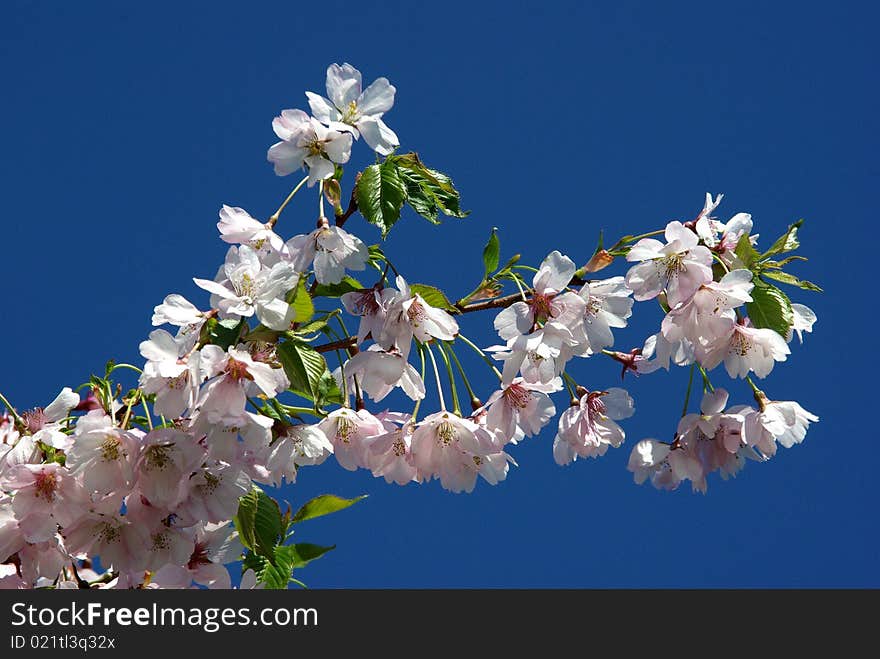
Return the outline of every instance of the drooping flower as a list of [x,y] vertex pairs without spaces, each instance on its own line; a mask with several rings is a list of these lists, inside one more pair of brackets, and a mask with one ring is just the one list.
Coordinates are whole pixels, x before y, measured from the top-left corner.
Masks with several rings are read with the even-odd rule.
[[176,337],[180,342],[183,350],[188,351],[194,347],[198,339],[202,327],[208,318],[209,313],[201,311],[180,294],[172,294],[165,297],[161,304],[154,307],[154,313],[152,317],[152,326],[159,326],[165,323],[180,327]]
[[527,335],[518,335],[508,341],[506,346],[490,346],[485,350],[493,354],[494,358],[504,362],[502,374],[502,384],[510,384],[519,372],[525,381],[533,383],[548,383],[559,376],[564,366],[565,360],[562,356],[563,338],[557,334],[548,334],[542,329]]
[[751,282],[752,274],[749,270],[741,269],[729,272],[718,282],[709,282],[701,286],[688,301],[671,310],[662,321],[662,334],[666,340],[673,343],[687,340],[694,348],[696,358],[702,362],[707,361],[707,353],[724,337],[729,335],[736,320],[733,310],[752,300],[750,293],[753,287]]
[[360,291],[353,291],[342,295],[340,299],[347,312],[361,318],[357,337],[358,345],[362,344],[369,334],[375,340],[379,340],[386,321],[388,310],[401,293],[393,288],[380,288],[374,287]]
[[381,402],[395,387],[400,387],[410,399],[419,400],[425,397],[425,386],[420,375],[398,350],[386,351],[377,345],[372,345],[368,350],[359,352],[346,361],[342,367],[336,369],[333,374],[341,387],[344,372],[349,393],[354,391],[355,378],[360,389],[376,402]]
[[514,444],[526,437],[536,436],[555,414],[556,409],[548,394],[561,390],[563,386],[560,378],[554,378],[549,383],[529,382],[520,377],[512,380],[510,384],[496,391],[490,396],[485,405],[487,410],[486,427],[502,438],[502,445],[509,442]]
[[699,244],[698,236],[679,222],[675,221],[668,223],[665,231],[666,245],[652,238],[643,238],[632,247],[626,257],[629,262],[640,262],[629,269],[625,277],[626,285],[633,291],[635,300],[642,301],[652,299],[665,290],[670,309],[690,299],[700,286],[712,280],[712,256],[708,248]]
[[388,310],[384,327],[381,336],[377,341],[382,347],[389,349],[396,347],[404,356],[408,355],[412,340],[415,337],[420,343],[425,343],[434,338],[445,341],[452,341],[458,333],[459,327],[454,318],[447,311],[431,306],[420,294],[413,292],[403,276],[397,276],[396,283],[400,293]]
[[369,256],[368,249],[361,240],[337,226],[329,224],[327,218],[321,217],[318,222],[318,227],[309,234],[303,234],[292,237],[285,245],[284,254],[297,272],[305,273],[313,263],[316,280],[322,284],[336,284],[342,281],[346,270],[364,270]]
[[803,332],[811,333],[814,324],[817,320],[817,316],[814,311],[805,305],[797,303],[791,303],[794,321],[785,340],[789,343],[796,332],[800,342],[803,343]]
[[633,303],[632,292],[626,285],[623,277],[618,276],[603,280],[589,282],[582,287],[579,293],[585,304],[583,325],[587,340],[587,353],[593,354],[613,345],[614,339],[611,328],[622,328],[627,326],[627,319],[631,316]]
[[296,287],[299,275],[289,263],[279,262],[268,268],[262,265],[256,252],[247,245],[229,248],[224,266],[220,270],[215,281],[193,278],[195,284],[212,294],[212,305],[218,308],[222,317],[250,317],[256,314],[260,322],[271,329],[282,331],[288,329],[293,318],[293,311],[284,298],[289,291]]
[[497,482],[497,466],[485,458],[499,453],[493,435],[471,420],[462,418],[450,412],[442,411],[426,417],[419,423],[412,436],[412,459],[420,479],[428,480],[438,478],[443,488],[455,492],[471,492],[475,485],[477,476],[484,471]]
[[357,139],[361,134],[370,147],[379,154],[384,156],[389,154],[400,144],[397,135],[382,121],[382,117],[393,105],[396,90],[384,76],[377,79],[363,91],[361,73],[350,64],[346,63],[341,66],[337,64],[330,65],[327,70],[326,86],[328,98],[310,92],[306,92],[313,115],[320,121],[336,130],[349,132]]
[[273,163],[276,175],[285,176],[303,167],[308,168],[309,186],[320,180],[331,177],[335,171],[335,164],[345,164],[351,156],[352,134],[328,128],[301,110],[288,108],[273,120],[273,130],[281,140],[269,148],[267,156],[268,161]]
[[385,432],[382,422],[366,410],[353,411],[345,406],[333,411],[317,425],[333,446],[333,452],[339,464],[344,468],[351,471],[361,468],[369,468],[369,462],[367,454],[370,439]]
[[751,370],[760,378],[764,378],[771,372],[776,361],[785,361],[790,351],[783,337],[770,328],[754,328],[747,317],[740,321],[731,324],[729,330],[724,334],[716,338],[715,342],[705,348],[703,362],[704,368],[711,369],[723,361],[730,378],[745,378]]
[[389,483],[393,482],[402,485],[418,480],[417,469],[413,463],[412,448],[412,435],[416,425],[411,422],[411,415],[391,412],[383,412],[377,415],[385,430],[385,434],[380,434],[371,440],[369,448],[368,460],[373,476],[382,477]]
[[57,449],[65,450],[70,447],[71,441],[70,436],[62,431],[62,425],[63,421],[80,401],[79,395],[73,392],[69,387],[65,387],[51,403],[44,408],[37,408],[23,412],[21,416],[24,426],[23,432],[33,435],[33,442],[42,443]]
[[217,226],[221,234],[221,240],[227,243],[249,246],[257,252],[265,254],[273,251],[277,252],[282,249],[284,241],[273,229],[269,223],[263,223],[254,218],[242,208],[229,206],[224,204],[219,213],[219,220]]
[[283,478],[289,483],[295,482],[298,470],[301,466],[322,464],[334,451],[334,447],[323,430],[317,425],[297,424],[284,427],[271,447],[266,464],[267,469],[271,475],[273,485],[280,486]]
[[615,422],[634,415],[634,402],[625,390],[618,388],[611,388],[606,391],[589,391],[579,387],[578,392],[580,398],[577,405],[572,405],[563,412],[559,421],[559,429],[553,445],[554,458],[559,465],[566,465],[574,461],[579,457],[598,457],[605,454],[609,446],[616,448],[621,445],[625,437],[623,429]]
[[740,413],[746,418],[742,437],[748,446],[753,447],[769,458],[775,454],[777,442],[785,448],[790,448],[803,441],[810,423],[819,422],[819,417],[806,410],[795,401],[771,401],[761,394],[761,409],[744,408]]

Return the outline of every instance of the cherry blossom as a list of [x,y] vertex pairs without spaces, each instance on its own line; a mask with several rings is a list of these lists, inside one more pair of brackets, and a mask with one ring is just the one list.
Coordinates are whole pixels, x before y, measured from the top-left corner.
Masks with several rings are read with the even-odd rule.
[[698,244],[699,236],[676,220],[668,224],[665,231],[666,245],[652,238],[643,238],[630,249],[626,261],[639,262],[628,271],[625,278],[626,284],[633,292],[634,298],[639,301],[652,299],[665,290],[669,306],[673,308],[691,297],[701,285],[712,281],[711,263],[713,259],[708,248]]
[[313,263],[316,281],[322,284],[336,284],[343,280],[346,270],[363,270],[368,259],[368,249],[361,240],[337,226],[331,226],[326,218],[322,217],[318,222],[318,227],[311,233],[296,236],[285,243],[284,252],[296,272],[305,273]]
[[634,402],[625,390],[618,388],[611,388],[606,391],[588,391],[579,387],[580,397],[576,405],[569,406],[560,416],[558,433],[553,443],[553,455],[558,464],[565,465],[574,461],[579,457],[597,457],[605,454],[609,446],[616,448],[621,445],[625,437],[623,429],[615,422],[634,415]]
[[306,92],[311,110],[317,119],[335,130],[350,132],[357,139],[361,134],[369,146],[380,155],[388,155],[400,144],[396,135],[383,121],[381,116],[393,106],[396,89],[383,77],[377,79],[363,91],[361,73],[350,64],[346,63],[342,65],[333,64],[328,67],[326,80],[327,98],[311,92]]
[[273,163],[275,172],[279,176],[285,176],[301,168],[307,168],[310,187],[316,182],[330,177],[335,173],[335,164],[344,164],[350,159],[352,135],[325,127],[317,120],[298,109],[287,109],[273,120],[273,130],[281,140],[268,149],[267,160]]

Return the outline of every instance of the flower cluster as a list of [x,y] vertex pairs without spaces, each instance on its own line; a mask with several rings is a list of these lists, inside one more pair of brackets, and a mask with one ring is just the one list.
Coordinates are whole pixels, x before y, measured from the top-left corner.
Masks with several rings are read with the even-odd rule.
[[[735,475],[748,459],[763,460],[802,441],[815,416],[793,401],[771,401],[750,377],[763,378],[790,355],[792,335],[812,331],[815,313],[791,300],[768,279],[818,289],[783,270],[797,244],[798,223],[761,254],[749,214],[739,213],[724,224],[712,217],[721,199],[709,196],[698,218],[601,248],[580,268],[566,255],[554,250],[534,269],[515,258],[499,268],[499,243],[494,230],[484,251],[484,276],[472,293],[452,302],[434,286],[412,283],[399,273],[379,245],[369,246],[342,227],[356,210],[387,234],[405,204],[434,222],[438,212],[463,217],[458,193],[448,176],[425,166],[415,154],[396,155],[399,140],[382,119],[394,102],[395,88],[383,77],[362,90],[361,74],[348,63],[327,69],[327,97],[307,92],[311,113],[286,109],[272,123],[279,140],[267,153],[279,176],[304,168],[306,174],[276,211],[263,222],[241,208],[223,205],[217,227],[228,252],[213,279],[193,279],[210,297],[204,309],[173,293],[153,309],[153,330],[139,346],[144,368],[110,363],[104,378],[94,376],[76,392],[66,387],[48,406],[19,413],[10,405],[0,420],[0,587],[131,587],[148,588],[231,587],[230,565],[243,560],[244,584],[286,588],[291,571],[309,561],[286,545],[291,523],[351,504],[334,496],[286,517],[262,488],[296,482],[300,468],[318,466],[332,456],[346,470],[364,469],[399,486],[436,480],[451,492],[472,492],[479,477],[493,485],[505,480],[514,461],[511,446],[539,435],[558,413],[552,395],[566,392],[551,453],[559,465],[602,455],[625,442],[621,421],[635,414],[633,398],[622,388],[586,388],[569,371],[576,358],[614,358],[626,373],[645,374],[676,365],[691,368],[684,413],[670,442],[646,439],[634,445],[628,467],[637,481],[672,490],[685,480],[704,493],[708,474]],[[614,330],[626,328],[635,303],[656,300],[664,314],[658,332],[629,352],[613,351]],[[285,239],[275,231],[281,214],[301,187],[318,183],[318,216],[313,230]],[[384,161],[357,175],[347,211],[340,202],[343,167],[360,136]],[[498,309],[493,324],[501,343],[482,349],[461,332],[464,315]],[[713,387],[708,374],[723,363],[728,376],[748,382],[756,404],[728,406],[728,391]],[[497,376],[497,388],[481,399],[471,386],[461,349],[471,352]],[[123,395],[110,378],[120,367],[139,371],[137,387]],[[704,395],[699,413],[686,413],[695,371],[702,378]],[[624,276],[589,278],[621,257],[633,264]],[[438,407],[420,415],[429,388],[435,391]],[[458,385],[466,389],[471,407],[463,411]],[[367,271],[377,278],[364,284],[351,275]],[[339,364],[332,372],[324,356],[333,352]],[[397,409],[367,407],[390,399]],[[333,206],[333,222],[323,213],[327,201]]]

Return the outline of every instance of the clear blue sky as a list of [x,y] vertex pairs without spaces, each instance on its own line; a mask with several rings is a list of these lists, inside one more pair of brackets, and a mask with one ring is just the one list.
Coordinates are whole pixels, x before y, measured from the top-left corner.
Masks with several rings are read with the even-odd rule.
[[[504,255],[519,250],[533,264],[556,247],[583,263],[603,226],[610,237],[661,227],[668,219],[694,217],[707,190],[726,194],[721,217],[748,210],[766,240],[804,216],[803,253],[812,259],[796,272],[825,286],[826,294],[796,293],[820,315],[814,332],[769,378],[764,389],[775,399],[795,398],[822,418],[803,444],[724,483],[713,475],[707,496],[635,486],[624,466],[633,443],[646,436],[668,437],[678,418],[687,373],[658,374],[626,382],[637,404],[623,449],[560,469],[551,459],[553,429],[512,449],[520,467],[498,488],[481,482],[472,496],[446,494],[437,483],[401,488],[334,465],[302,470],[300,481],[283,494],[296,503],[323,491],[372,495],[357,507],[301,529],[303,539],[339,547],[300,575],[311,585],[324,587],[565,586],[880,586],[877,516],[875,395],[875,267],[871,264],[878,171],[877,9],[866,3],[657,3],[403,3],[349,3],[338,11],[326,3],[79,3],[5,1],[0,9],[3,249],[0,276],[5,294],[0,389],[21,408],[48,402],[62,385],[76,385],[111,358],[138,363],[137,344],[148,334],[151,309],[170,291],[204,303],[190,277],[212,277],[225,252],[214,227],[220,204],[239,205],[264,218],[274,210],[293,182],[274,175],[264,153],[274,139],[269,122],[282,108],[306,106],[303,90],[322,91],[326,64],[347,61],[362,69],[366,81],[385,74],[399,90],[388,121],[406,148],[453,175],[472,216],[436,228],[410,214],[392,233],[386,249],[413,281],[436,281],[455,296],[469,291],[480,272],[479,252],[490,227],[499,226]],[[591,389],[619,385],[617,366],[594,358],[574,365],[576,376]],[[638,344],[661,320],[652,305],[639,305],[632,327],[617,334],[620,349]],[[308,213],[284,215],[279,228],[286,236],[304,230]],[[490,318],[465,320],[470,332],[490,344]],[[376,243],[377,231],[357,219],[345,227]],[[750,401],[743,382],[731,386],[732,400]],[[370,156],[360,143],[355,160],[362,165]]]

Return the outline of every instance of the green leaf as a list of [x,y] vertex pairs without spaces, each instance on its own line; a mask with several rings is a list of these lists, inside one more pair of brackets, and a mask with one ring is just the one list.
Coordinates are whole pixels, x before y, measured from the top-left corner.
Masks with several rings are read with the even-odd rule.
[[791,262],[798,261],[807,261],[807,258],[799,255],[792,255],[778,261],[772,260],[761,261],[762,269],[780,269]]
[[283,531],[281,512],[277,502],[258,488],[254,488],[246,495],[240,497],[238,511],[233,520],[243,546],[261,556],[272,559],[275,546],[280,539]]
[[735,254],[742,262],[745,268],[751,269],[761,256],[758,253],[751,244],[750,237],[747,235],[742,235],[735,249]]
[[341,282],[337,284],[318,284],[313,292],[314,297],[339,297],[344,294],[360,290],[363,290],[363,285],[357,280],[349,276],[345,276]]
[[294,322],[301,323],[307,322],[314,316],[315,310],[313,301],[309,293],[306,281],[306,277],[301,276],[297,285],[288,296],[288,301],[293,308],[294,312]]
[[805,220],[802,219],[789,226],[786,232],[776,240],[770,248],[760,256],[766,258],[773,255],[784,252],[793,251],[799,247],[799,243],[797,235],[798,230]]
[[780,270],[763,270],[762,275],[767,278],[798,287],[802,289],[818,292],[822,292],[822,290],[818,285],[806,280],[802,280],[795,276]]
[[258,490],[255,488],[245,495],[240,497],[238,510],[233,519],[234,526],[238,532],[240,540],[245,547],[252,550],[256,544],[255,535],[255,521],[258,504]]
[[254,551],[259,554],[268,558],[272,556],[276,545],[280,540],[283,532],[282,517],[278,503],[271,497],[260,491],[258,495],[258,503],[256,512],[254,529],[255,541]]
[[294,515],[292,519],[292,523],[297,523],[336,512],[344,509],[364,499],[368,495],[362,495],[352,499],[346,499],[330,494],[325,494],[314,498],[304,504]]
[[276,549],[276,556],[283,554],[286,560],[290,562],[292,569],[300,568],[321,557],[328,552],[336,548],[336,545],[326,547],[308,543],[298,543],[289,545],[281,546]]
[[264,584],[266,589],[275,590],[287,589],[292,575],[293,567],[293,561],[291,556],[285,551],[286,546],[277,546],[275,550],[272,561],[265,562],[261,571],[257,573],[258,579]]
[[789,329],[793,326],[794,316],[789,298],[778,288],[757,277],[754,281],[754,287],[751,293],[753,301],[746,305],[747,311],[753,325],[758,328],[768,328],[773,330],[784,337],[788,335]]
[[488,280],[490,276],[498,267],[500,259],[500,242],[496,234],[497,228],[493,227],[489,238],[483,250],[484,279]]
[[438,210],[449,216],[464,218],[470,211],[463,211],[460,206],[460,195],[450,177],[436,170],[430,169],[423,164],[415,152],[401,155],[389,156],[388,160],[392,160],[397,166],[400,177],[404,182],[407,194],[407,200],[416,212],[436,224]]
[[243,330],[247,329],[247,322],[243,319],[238,320],[232,319],[219,320],[216,318],[209,318],[202,327],[200,335],[200,339],[203,344],[213,344],[225,350],[232,346],[237,345]]
[[276,352],[287,376],[291,384],[291,390],[300,395],[315,402],[320,392],[319,383],[328,370],[326,362],[323,356],[306,343],[294,340],[288,340],[278,345]]
[[423,298],[430,306],[437,308],[443,309],[452,313],[458,313],[459,311],[449,300],[445,294],[439,289],[430,285],[420,284],[410,284],[410,290],[412,294],[417,294]]
[[356,185],[356,196],[358,208],[367,221],[379,227],[384,239],[399,218],[401,209],[406,198],[406,189],[404,183],[401,179],[393,159],[387,159],[382,163],[369,166],[362,173]]

